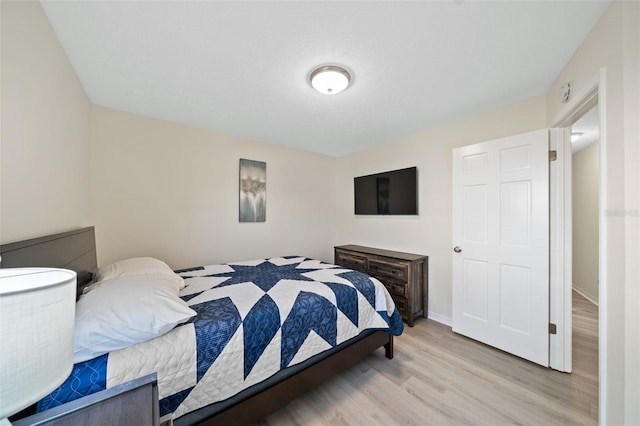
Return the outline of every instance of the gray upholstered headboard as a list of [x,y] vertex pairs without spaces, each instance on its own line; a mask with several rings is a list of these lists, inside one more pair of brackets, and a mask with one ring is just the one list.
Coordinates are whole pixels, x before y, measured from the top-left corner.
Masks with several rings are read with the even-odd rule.
[[92,273],[97,267],[94,227],[86,227],[76,230],[0,245],[0,253],[1,259],[0,268],[23,267],[46,267],[65,268],[75,271],[78,276],[78,287],[91,281]]

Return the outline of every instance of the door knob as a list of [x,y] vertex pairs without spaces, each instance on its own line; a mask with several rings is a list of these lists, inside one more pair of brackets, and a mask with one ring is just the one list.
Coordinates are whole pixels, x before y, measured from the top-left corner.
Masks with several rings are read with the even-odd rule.
[[455,253],[459,253],[463,250],[458,246],[457,246],[453,248],[453,250]]

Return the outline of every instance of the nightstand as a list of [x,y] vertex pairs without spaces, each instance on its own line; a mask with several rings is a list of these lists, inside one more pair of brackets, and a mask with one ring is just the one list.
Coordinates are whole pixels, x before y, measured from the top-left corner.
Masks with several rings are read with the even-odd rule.
[[14,426],[52,425],[77,426],[105,426],[110,425],[129,426],[159,426],[159,410],[157,380],[156,373],[151,374],[110,388],[33,415],[22,419],[13,421]]

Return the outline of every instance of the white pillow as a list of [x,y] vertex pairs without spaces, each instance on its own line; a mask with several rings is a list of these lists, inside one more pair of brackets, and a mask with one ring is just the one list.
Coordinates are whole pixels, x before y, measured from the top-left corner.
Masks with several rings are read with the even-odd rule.
[[158,259],[150,257],[139,257],[122,260],[105,266],[98,269],[94,276],[94,281],[98,283],[102,281],[108,280],[119,277],[134,275],[142,275],[157,274],[170,276],[174,279],[179,289],[184,288],[185,284],[184,279],[178,275],[164,262]]
[[161,335],[171,330],[177,325],[186,321],[197,314],[178,295],[178,290],[173,279],[165,275],[153,274],[120,277],[105,281],[91,292],[82,296],[76,304],[76,315],[74,337],[74,363],[88,360],[109,352],[125,348]]

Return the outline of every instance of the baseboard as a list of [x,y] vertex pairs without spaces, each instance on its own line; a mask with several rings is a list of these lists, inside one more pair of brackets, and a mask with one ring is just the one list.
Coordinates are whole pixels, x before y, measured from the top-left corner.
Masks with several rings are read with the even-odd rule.
[[573,285],[572,289],[589,301],[594,304],[594,305],[599,306],[598,300],[592,296],[587,294],[587,293],[578,288],[574,286]]
[[449,327],[452,327],[452,322],[451,318],[429,311],[428,314],[428,319],[430,319],[445,325]]

